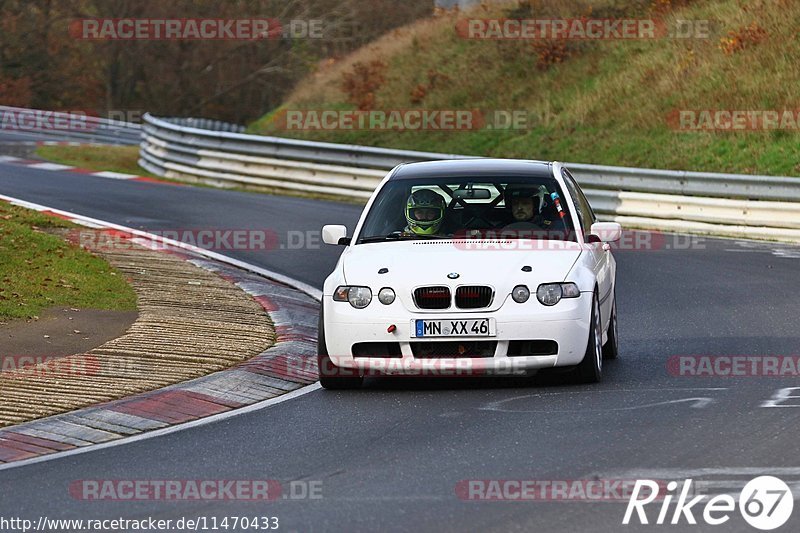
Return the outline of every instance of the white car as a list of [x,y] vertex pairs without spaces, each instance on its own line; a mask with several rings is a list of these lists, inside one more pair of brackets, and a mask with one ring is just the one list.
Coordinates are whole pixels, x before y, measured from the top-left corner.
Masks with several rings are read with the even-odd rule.
[[608,243],[621,238],[620,224],[598,221],[584,194],[568,170],[558,162],[493,159],[470,159],[402,164],[391,171],[369,199],[351,238],[343,225],[325,225],[322,230],[323,242],[346,246],[332,274],[325,280],[319,323],[319,362],[321,386],[328,388],[358,388],[366,375],[448,376],[503,375],[556,367],[573,367],[576,378],[583,383],[601,380],[603,359],[616,357],[618,350],[615,286],[616,264]]

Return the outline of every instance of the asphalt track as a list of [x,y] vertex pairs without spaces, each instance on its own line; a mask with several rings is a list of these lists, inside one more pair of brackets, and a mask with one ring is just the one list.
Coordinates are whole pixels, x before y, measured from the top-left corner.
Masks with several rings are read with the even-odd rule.
[[[277,516],[284,531],[545,531],[654,530],[655,526],[620,526],[626,505],[608,502],[462,501],[455,490],[460,481],[476,479],[533,480],[693,479],[725,485],[772,472],[791,484],[800,482],[797,448],[800,400],[782,402],[787,408],[761,407],[778,389],[800,385],[800,379],[789,377],[683,377],[670,374],[666,362],[673,355],[798,355],[800,249],[788,246],[702,238],[689,248],[617,251],[621,359],[606,364],[603,384],[590,387],[559,384],[558,380],[512,379],[476,383],[451,380],[428,383],[404,380],[370,382],[364,390],[347,392],[316,391],[266,409],[157,438],[0,472],[0,516],[63,518]],[[315,244],[294,250],[299,235],[317,235],[323,223],[354,224],[360,208],[338,203],[198,188],[120,181],[76,174],[37,170],[0,163],[0,193],[132,227],[155,230],[181,228],[266,229],[281,236],[282,249],[225,253],[320,287],[341,250]],[[142,501],[138,502],[82,501],[69,496],[69,484],[79,479],[269,479],[321,483],[322,499],[281,499],[271,503]],[[725,526],[666,526],[669,531],[754,531],[735,511]],[[798,530],[798,509],[781,531]]]

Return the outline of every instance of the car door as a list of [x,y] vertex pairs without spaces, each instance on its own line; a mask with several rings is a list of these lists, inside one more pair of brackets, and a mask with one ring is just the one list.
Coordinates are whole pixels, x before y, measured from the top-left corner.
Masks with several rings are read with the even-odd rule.
[[[601,309],[601,315],[605,329],[611,316],[611,311],[613,303],[614,261],[609,246],[601,242],[586,243],[586,248],[592,255],[592,262],[598,285],[598,290]],[[567,169],[562,169],[562,175],[574,201],[584,238],[588,238],[593,223],[597,222],[597,218],[586,197],[574,178]]]

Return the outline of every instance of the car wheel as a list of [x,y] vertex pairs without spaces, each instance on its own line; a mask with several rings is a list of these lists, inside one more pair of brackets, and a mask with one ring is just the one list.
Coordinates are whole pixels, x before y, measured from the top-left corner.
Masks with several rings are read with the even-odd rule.
[[338,390],[359,388],[363,382],[363,377],[359,375],[341,375],[348,373],[357,371],[346,369],[342,369],[334,365],[328,353],[325,338],[323,316],[321,308],[319,317],[318,328],[317,357],[319,376],[319,380],[322,387],[326,389]]
[[585,354],[583,359],[579,365],[575,369],[577,380],[582,383],[595,383],[600,381],[602,376],[602,363],[603,359],[602,348],[602,329],[599,304],[596,293],[593,297],[590,323],[591,325]]
[[618,356],[618,341],[617,320],[616,301],[616,297],[614,294],[614,301],[612,307],[610,322],[608,328],[607,340],[603,348],[603,357],[606,359],[616,359]]

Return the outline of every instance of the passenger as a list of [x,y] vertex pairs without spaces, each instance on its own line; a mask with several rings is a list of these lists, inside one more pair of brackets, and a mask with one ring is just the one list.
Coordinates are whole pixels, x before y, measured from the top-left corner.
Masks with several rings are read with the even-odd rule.
[[535,234],[542,234],[549,229],[550,221],[543,216],[542,212],[547,203],[547,192],[546,187],[523,184],[510,184],[504,192],[505,203],[511,212],[513,218],[513,222],[505,226],[502,231],[503,233],[514,232],[518,238],[535,238]]

